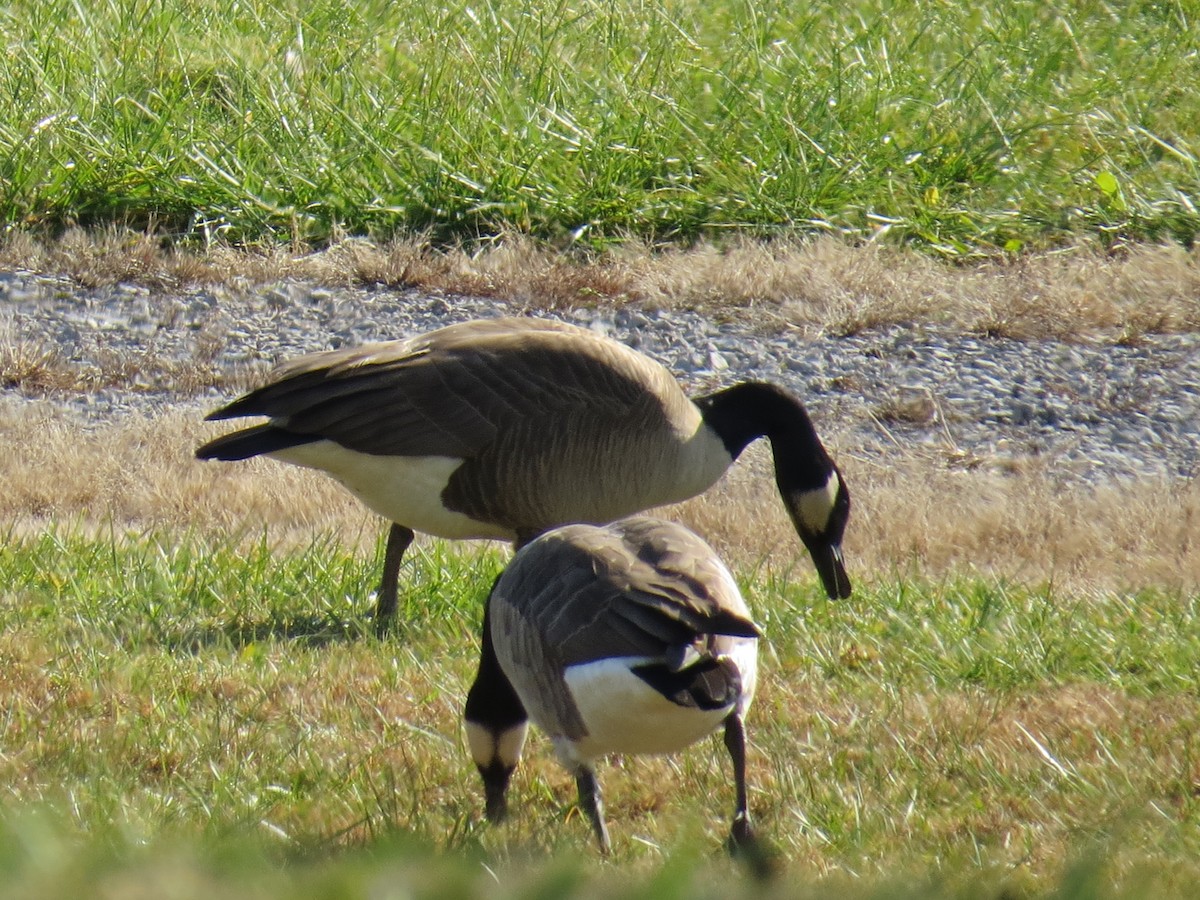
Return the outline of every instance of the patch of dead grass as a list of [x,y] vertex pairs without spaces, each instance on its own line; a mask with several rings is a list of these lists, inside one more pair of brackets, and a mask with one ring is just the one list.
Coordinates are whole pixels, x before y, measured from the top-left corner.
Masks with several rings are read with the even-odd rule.
[[285,544],[291,537],[306,542],[323,530],[360,531],[367,513],[332,481],[295,468],[254,460],[242,466],[209,466],[193,459],[194,448],[214,429],[201,423],[202,414],[171,414],[153,418],[135,417],[91,430],[81,428],[78,418],[53,404],[24,403],[0,407],[0,425],[8,436],[8,452],[0,466],[0,517],[16,523],[53,519],[129,524],[259,531],[264,524]]
[[1172,244],[1128,246],[1109,252],[1085,243],[1060,251],[956,264],[885,244],[852,244],[838,238],[733,240],[723,245],[655,246],[631,240],[602,250],[561,249],[513,233],[476,246],[442,247],[419,235],[383,243],[348,237],[322,249],[280,246],[242,249],[216,245],[201,253],[174,246],[151,235],[113,230],[87,232],[76,229],[51,242],[12,232],[0,240],[0,266],[69,277],[86,288],[131,281],[165,289],[219,283],[233,290],[255,290],[283,280],[303,280],[330,285],[379,284],[502,298],[532,308],[632,304],[703,309],[716,316],[749,315],[763,327],[797,327],[846,335],[885,325],[936,322],[982,334],[1020,338],[1067,338],[1103,334],[1130,341],[1149,333],[1190,332],[1200,328],[1200,252]]
[[212,387],[238,387],[252,376],[249,371],[229,372],[214,364],[216,346],[201,344],[198,351],[192,358],[184,360],[170,358],[148,347],[133,350],[101,348],[89,362],[81,362],[68,356],[58,347],[41,340],[31,339],[14,333],[11,323],[0,324],[0,388],[19,390],[32,398],[66,394],[84,394],[107,388],[119,388],[134,391],[169,390],[191,395]]
[[0,385],[7,389],[18,388],[34,394],[58,391],[86,391],[94,387],[86,372],[63,355],[58,349],[39,342],[4,334],[0,338]]
[[[1158,586],[1185,589],[1200,585],[1200,547],[1194,536],[1200,516],[1200,486],[1193,481],[1113,483],[1090,489],[1067,487],[1042,466],[962,469],[942,454],[898,453],[886,461],[842,457],[840,461],[855,502],[845,549],[852,576],[858,580],[919,574],[933,579],[957,572],[978,572],[1028,583],[1053,582],[1062,587],[1118,589]],[[326,476],[264,459],[231,464],[197,462],[192,455],[197,444],[221,431],[221,426],[202,422],[199,411],[125,420],[92,430],[82,429],[72,415],[51,404],[22,403],[0,408],[0,425],[9,437],[7,451],[0,463],[0,519],[17,524],[61,519],[269,534],[272,542],[307,544],[317,535],[334,531],[345,541],[373,547],[384,525]],[[693,527],[738,567],[796,568],[797,577],[812,578],[811,569],[775,490],[764,448],[754,447],[712,492],[663,511]]]

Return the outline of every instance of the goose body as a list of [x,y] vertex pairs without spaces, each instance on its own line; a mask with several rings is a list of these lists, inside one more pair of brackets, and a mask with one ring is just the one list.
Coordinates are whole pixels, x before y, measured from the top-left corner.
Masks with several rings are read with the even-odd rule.
[[647,517],[633,517],[605,526],[571,525],[551,530],[520,550],[492,588],[486,609],[479,672],[467,698],[464,715],[471,754],[483,778],[489,819],[504,818],[508,782],[521,757],[528,719],[548,734],[563,765],[576,776],[581,801],[604,851],[610,846],[594,770],[597,761],[608,754],[672,753],[724,727],[738,789],[732,838],[737,845],[752,844],[745,789],[743,720],[756,688],[758,631],[730,573],[709,546],[683,526]]
[[195,452],[200,459],[238,460],[260,455],[327,472],[375,512],[392,522],[377,611],[381,623],[395,612],[397,568],[414,530],[447,538],[500,538],[522,544],[550,528],[569,522],[602,523],[699,494],[715,483],[751,440],[768,435],[775,448],[777,482],[796,527],[808,547],[830,596],[847,596],[851,588],[841,560],[840,543],[849,509],[849,493],[799,402],[769,384],[743,384],[693,401],[663,366],[623,344],[575,326],[539,319],[490,319],[453,325],[410,339],[311,354],[280,365],[263,385],[208,416],[213,420],[263,416],[268,421],[209,441]]

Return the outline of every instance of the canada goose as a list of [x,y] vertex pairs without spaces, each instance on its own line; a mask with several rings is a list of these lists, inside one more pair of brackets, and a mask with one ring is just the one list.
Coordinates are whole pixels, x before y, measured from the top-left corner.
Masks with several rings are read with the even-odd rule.
[[849,511],[849,492],[800,402],[772,384],[744,383],[690,400],[664,366],[618,342],[579,327],[546,320],[508,318],[457,323],[410,339],[316,353],[279,365],[266,384],[208,415],[209,421],[263,415],[268,422],[214,439],[196,450],[199,459],[239,460],[261,455],[327,472],[391,523],[377,603],[377,625],[383,625],[395,614],[399,563],[416,530],[446,538],[502,538],[521,545],[550,528],[569,522],[608,522],[639,511],[695,496],[714,484],[750,442],[766,435],[773,447],[777,486],[831,599],[851,594],[840,546]]
[[737,799],[729,845],[753,855],[756,845],[748,815],[743,718],[755,692],[758,631],[729,571],[706,543],[682,526],[650,517],[634,517],[607,526],[569,525],[549,531],[520,550],[492,587],[485,611],[479,670],[465,703],[464,718],[470,752],[483,780],[488,820],[497,821],[505,817],[507,784],[521,757],[529,718],[550,736],[560,761],[576,778],[580,807],[587,813],[603,853],[610,847],[594,765],[600,757],[614,753],[667,753],[677,751],[724,726],[724,739],[733,763]]

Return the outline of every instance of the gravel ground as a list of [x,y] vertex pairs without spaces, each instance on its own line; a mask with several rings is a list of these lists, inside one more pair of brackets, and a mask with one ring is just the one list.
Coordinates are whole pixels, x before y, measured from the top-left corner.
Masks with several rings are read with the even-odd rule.
[[[577,310],[561,316],[611,335],[659,359],[695,390],[751,378],[784,383],[805,400],[820,428],[840,453],[885,457],[900,445],[924,445],[959,458],[1005,463],[1039,458],[1066,481],[1100,482],[1113,478],[1189,478],[1197,472],[1200,443],[1200,334],[1149,336],[1130,346],[1101,341],[1022,341],[969,335],[934,326],[880,329],[847,337],[816,336],[784,331],[761,332],[753,323],[718,322],[700,313],[627,309],[617,311]],[[59,403],[78,410],[86,423],[177,407],[207,410],[231,398],[230,390],[183,394],[174,388],[172,370],[199,361],[229,372],[264,366],[301,352],[409,335],[461,320],[520,311],[493,300],[380,289],[333,289],[288,283],[255,292],[207,288],[169,294],[127,284],[89,292],[64,279],[0,271],[0,312],[13,340],[54,347],[77,365],[111,365],[115,357],[147,360],[136,382],[127,388],[33,398],[9,387],[2,403]]]

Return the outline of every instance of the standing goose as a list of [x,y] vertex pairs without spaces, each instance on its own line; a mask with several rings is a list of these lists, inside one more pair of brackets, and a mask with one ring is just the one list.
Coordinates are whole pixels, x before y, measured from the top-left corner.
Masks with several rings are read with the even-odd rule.
[[766,435],[773,447],[777,486],[830,598],[848,597],[851,590],[840,547],[849,512],[849,493],[800,402],[775,386],[748,382],[690,400],[665,367],[625,345],[582,328],[546,320],[508,318],[459,323],[410,339],[316,353],[279,365],[266,384],[208,415],[209,421],[263,415],[267,422],[214,439],[195,451],[199,459],[240,460],[260,455],[327,472],[391,524],[375,615],[381,628],[395,615],[399,564],[415,530],[446,538],[501,538],[524,544],[546,530],[568,522],[608,522],[645,509],[690,498],[711,487],[751,441]]
[[479,671],[466,700],[464,718],[470,751],[483,780],[489,821],[504,819],[508,782],[521,757],[529,718],[550,736],[560,761],[576,778],[580,807],[586,812],[603,853],[611,847],[594,767],[597,759],[608,754],[673,753],[722,727],[735,774],[736,804],[729,846],[761,861],[749,821],[745,773],[744,717],[755,691],[758,630],[728,570],[707,544],[681,525],[637,516],[605,526],[571,525],[551,530],[520,550],[493,586],[485,611]]

